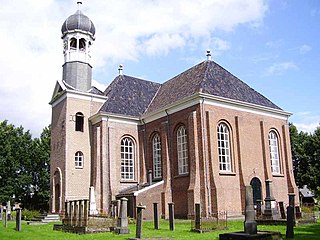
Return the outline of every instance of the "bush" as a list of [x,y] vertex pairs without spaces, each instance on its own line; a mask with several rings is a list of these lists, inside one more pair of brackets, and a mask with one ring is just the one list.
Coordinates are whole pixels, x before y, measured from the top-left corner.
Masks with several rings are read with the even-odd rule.
[[33,210],[29,210],[25,209],[23,210],[22,211],[22,218],[25,220],[29,221],[40,217],[40,212]]

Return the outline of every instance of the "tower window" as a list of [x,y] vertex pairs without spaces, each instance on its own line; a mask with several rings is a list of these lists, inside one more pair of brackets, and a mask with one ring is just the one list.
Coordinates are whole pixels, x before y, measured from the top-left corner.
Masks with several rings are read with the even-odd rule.
[[70,48],[73,49],[77,49],[77,39],[75,38],[71,38],[70,41]]
[[76,115],[75,127],[75,131],[78,131],[83,132],[84,128],[84,116],[81,112],[77,112]]
[[183,126],[182,126],[178,129],[177,134],[177,144],[178,162],[178,171],[179,175],[182,174],[186,174],[189,172],[188,169],[188,156],[187,137],[186,128]]
[[82,37],[79,41],[79,50],[81,51],[85,51],[86,47],[86,40],[83,38]]
[[83,164],[84,158],[83,153],[80,151],[79,151],[75,153],[75,168],[83,168]]

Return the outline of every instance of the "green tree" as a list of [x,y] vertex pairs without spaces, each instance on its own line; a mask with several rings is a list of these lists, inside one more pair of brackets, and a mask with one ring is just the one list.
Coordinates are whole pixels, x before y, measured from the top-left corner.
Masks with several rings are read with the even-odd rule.
[[320,181],[320,127],[317,128],[313,134],[309,133],[302,132],[298,132],[297,128],[292,124],[290,124],[290,136],[291,142],[292,156],[294,171],[295,178],[296,182],[299,187],[306,185],[315,192],[319,191]]
[[8,121],[0,122],[0,202],[4,203],[7,201],[20,200],[23,206],[33,209],[48,209],[49,189],[49,179],[50,127],[44,129],[40,137],[41,138],[33,138],[29,131],[25,132],[22,126],[18,127],[8,123]]

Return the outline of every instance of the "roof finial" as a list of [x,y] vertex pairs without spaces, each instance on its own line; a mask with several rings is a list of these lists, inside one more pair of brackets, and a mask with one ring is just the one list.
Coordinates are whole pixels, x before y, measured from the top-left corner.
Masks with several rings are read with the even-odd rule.
[[124,65],[120,64],[118,70],[119,71],[119,75],[123,75],[123,66]]
[[207,49],[206,53],[207,51],[206,57],[207,55],[207,60],[210,61],[212,60],[211,55],[211,51],[212,50],[208,49]]
[[82,3],[82,1],[77,1],[78,9],[79,10],[80,10],[80,6]]

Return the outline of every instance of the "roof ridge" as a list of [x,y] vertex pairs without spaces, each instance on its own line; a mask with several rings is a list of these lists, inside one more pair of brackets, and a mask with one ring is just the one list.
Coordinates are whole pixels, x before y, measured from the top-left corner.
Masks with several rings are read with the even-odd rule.
[[207,60],[202,62],[205,63],[206,63],[206,68],[203,75],[204,75],[202,80],[200,84],[198,92],[202,93],[204,81],[207,80],[207,75],[209,67],[209,63],[212,61]]

